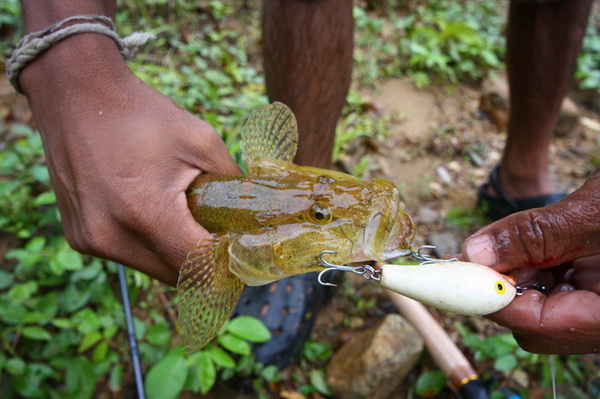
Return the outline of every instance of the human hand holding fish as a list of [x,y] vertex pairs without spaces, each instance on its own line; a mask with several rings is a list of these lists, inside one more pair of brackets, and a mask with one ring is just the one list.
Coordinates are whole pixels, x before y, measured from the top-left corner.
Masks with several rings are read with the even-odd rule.
[[[180,300],[179,310],[187,347],[192,350],[200,348],[213,338],[233,311],[244,285],[262,285],[291,275],[323,270],[333,266],[368,260],[382,261],[412,254],[411,245],[414,234],[414,224],[400,200],[397,188],[389,181],[378,179],[366,182],[344,173],[311,167],[298,166],[291,163],[297,144],[297,127],[293,113],[282,103],[274,103],[252,112],[242,129],[242,154],[248,166],[249,174],[241,176],[202,174],[192,183],[187,193],[189,206],[196,220],[213,234],[211,238],[202,240],[190,254],[181,269],[178,285]],[[471,264],[440,262],[419,266],[383,266],[381,285],[443,309],[470,314],[486,314],[505,306],[516,292],[512,282],[491,269]],[[468,286],[486,285],[484,289],[464,297],[466,280],[473,283]],[[459,281],[459,286],[450,287],[452,281]],[[494,299],[488,303],[483,301],[487,296]]]

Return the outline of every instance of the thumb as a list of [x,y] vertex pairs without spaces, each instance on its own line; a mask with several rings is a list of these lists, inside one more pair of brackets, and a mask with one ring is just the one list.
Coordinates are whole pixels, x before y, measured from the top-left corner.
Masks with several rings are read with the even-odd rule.
[[529,267],[541,268],[553,266],[583,257],[600,253],[600,173],[596,173],[582,187],[559,202],[545,207],[524,211],[510,215],[480,230],[467,239],[463,245],[463,254],[469,261],[493,267],[500,272],[507,272],[516,268]]

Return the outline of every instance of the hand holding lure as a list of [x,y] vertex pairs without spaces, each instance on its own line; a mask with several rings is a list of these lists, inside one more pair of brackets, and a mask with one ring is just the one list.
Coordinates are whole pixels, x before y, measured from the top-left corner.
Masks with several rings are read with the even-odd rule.
[[382,287],[441,310],[466,315],[486,315],[497,311],[508,305],[521,290],[516,284],[513,278],[501,274],[488,267],[473,263],[459,261],[455,259],[447,260],[434,260],[422,254],[422,250],[431,246],[424,246],[411,255],[416,259],[424,261],[419,265],[401,265],[383,264],[378,271],[371,266],[347,266],[335,265],[326,261],[323,257],[331,251],[323,251],[319,259],[326,268],[319,276],[319,283],[327,285],[332,285],[322,281],[323,274],[330,270],[350,271],[361,275],[367,279],[378,281]]

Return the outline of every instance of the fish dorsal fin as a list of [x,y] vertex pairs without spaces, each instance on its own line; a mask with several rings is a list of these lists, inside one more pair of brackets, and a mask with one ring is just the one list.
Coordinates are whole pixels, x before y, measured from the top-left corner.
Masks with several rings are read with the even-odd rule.
[[228,239],[223,235],[201,240],[196,248],[190,252],[180,271],[178,284],[179,302],[179,320],[183,328],[183,337],[187,351],[194,351],[200,349],[213,339],[231,315],[238,301],[244,286],[243,282],[229,271],[228,264],[229,257],[227,253]]
[[244,158],[252,175],[255,167],[261,160],[275,160],[291,162],[296,153],[298,140],[298,132],[296,119],[292,111],[285,104],[278,102],[274,102],[251,112],[245,122],[242,128],[241,149]]

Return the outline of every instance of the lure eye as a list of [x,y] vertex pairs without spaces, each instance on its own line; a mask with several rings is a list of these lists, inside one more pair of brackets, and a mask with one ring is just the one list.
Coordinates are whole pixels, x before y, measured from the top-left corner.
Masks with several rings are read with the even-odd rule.
[[506,293],[506,287],[504,283],[500,281],[496,281],[495,284],[495,289],[498,294],[502,294],[501,295]]
[[332,217],[330,210],[326,207],[321,205],[315,205],[311,208],[310,212],[310,216],[314,222],[321,223],[321,224],[326,223],[330,221]]

